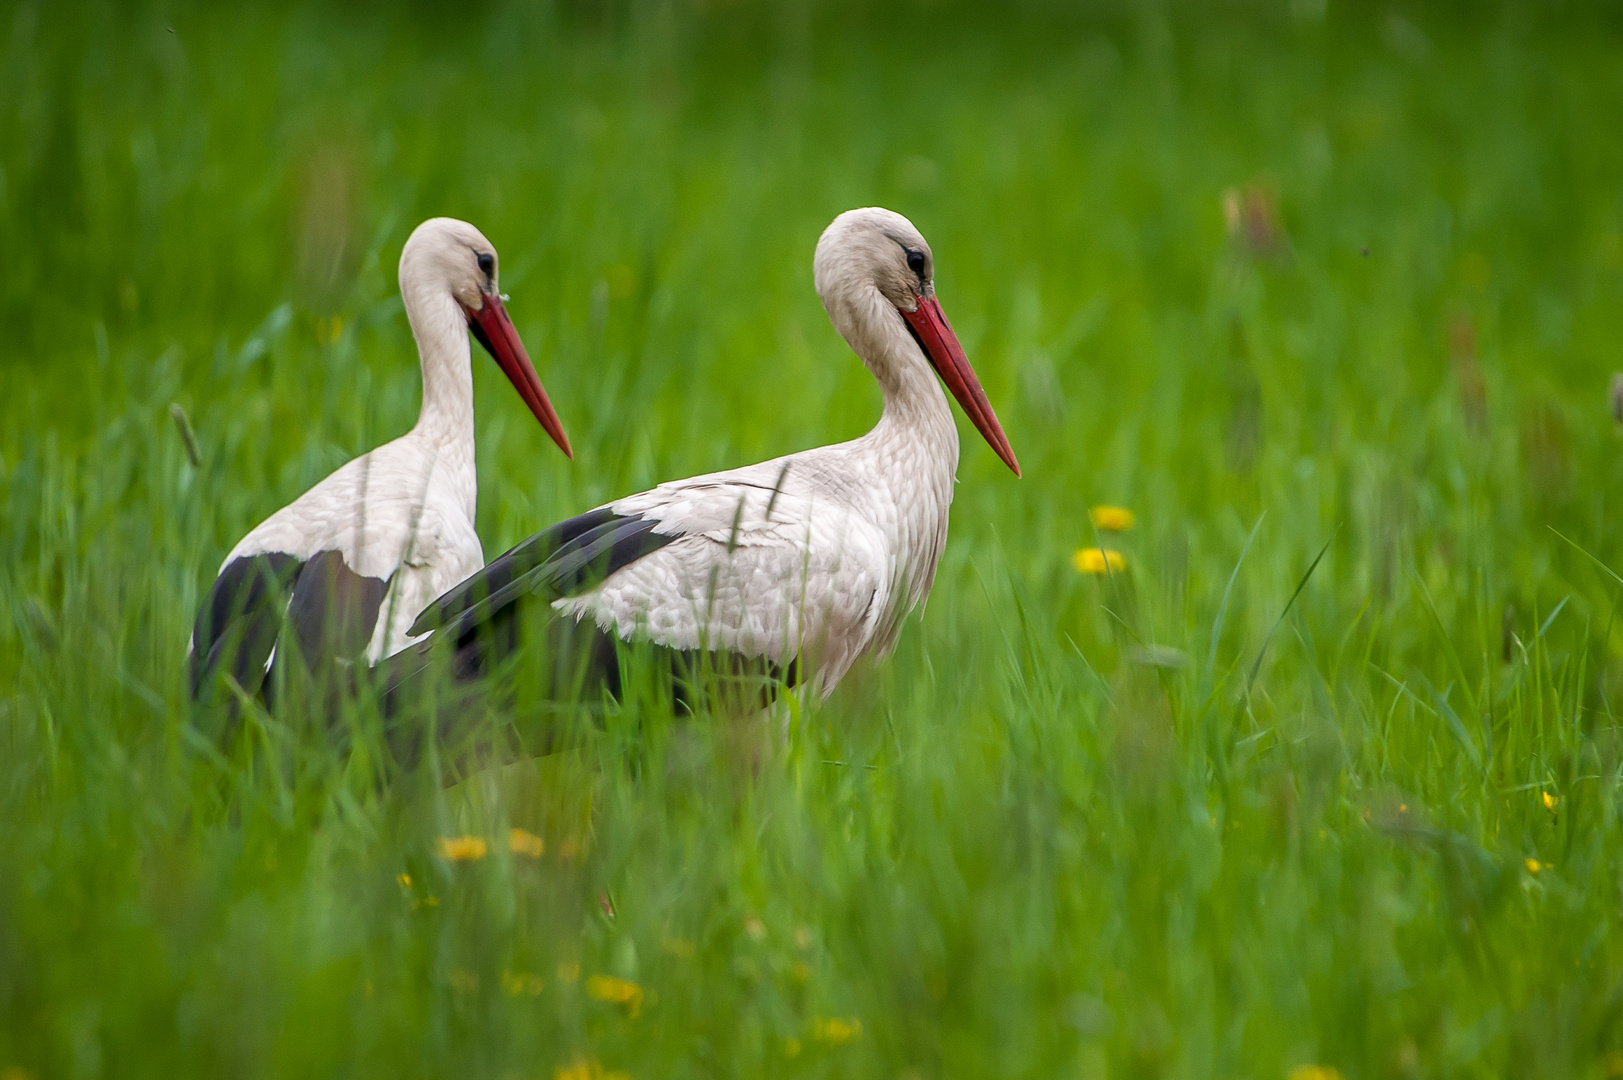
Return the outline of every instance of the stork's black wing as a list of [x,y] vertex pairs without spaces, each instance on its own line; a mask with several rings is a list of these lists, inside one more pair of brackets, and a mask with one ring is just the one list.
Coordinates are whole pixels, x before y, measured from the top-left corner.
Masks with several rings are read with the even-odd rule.
[[218,674],[229,674],[250,697],[260,691],[282,623],[283,616],[304,562],[289,554],[273,552],[235,558],[223,569],[206,596],[195,621],[189,665],[191,694],[197,700],[213,689]]
[[[249,696],[259,696],[272,664],[295,651],[312,670],[334,657],[352,661],[361,655],[372,638],[389,581],[352,572],[339,551],[322,551],[305,560],[283,552],[268,552],[232,559],[211,587],[195,623],[191,659],[191,689],[194,700],[212,697],[218,673],[228,673]],[[289,650],[283,630],[290,627],[296,648]]]
[[632,515],[618,515],[605,507],[561,522],[528,538],[443,595],[421,613],[409,632],[414,636],[437,630],[459,642],[498,618],[522,595],[537,594],[553,599],[586,589],[618,570],[674,541],[678,536],[654,533],[655,521]]
[[298,641],[300,655],[307,665],[313,666],[333,657],[352,660],[361,656],[372,639],[390,579],[369,577],[351,570],[338,550],[318,552],[308,560],[300,572],[288,605],[287,620]]

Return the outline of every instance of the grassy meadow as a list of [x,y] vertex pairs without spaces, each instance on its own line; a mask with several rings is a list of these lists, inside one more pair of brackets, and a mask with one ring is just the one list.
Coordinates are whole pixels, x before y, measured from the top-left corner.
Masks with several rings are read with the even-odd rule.
[[[725,1077],[1623,1078],[1623,625],[1623,459],[1608,381],[1623,362],[1623,17],[1598,5],[1127,4],[631,0],[507,5],[24,2],[0,7],[0,1077],[476,1076],[578,1080]],[[810,280],[814,241],[836,212],[877,203],[909,215],[935,248],[939,293],[1026,469],[1015,480],[965,423],[952,534],[933,594],[888,662],[859,669],[828,699],[784,703],[768,738],[627,706],[569,751],[442,785],[348,757],[291,719],[255,721],[259,752],[221,753],[190,721],[182,663],[193,613],[225,551],[250,527],[343,461],[408,429],[419,405],[417,362],[394,282],[401,243],[425,216],[467,217],[498,245],[510,310],[578,451],[566,462],[478,352],[479,528],[489,558],[545,524],[653,483],[856,436],[877,418],[878,389],[827,323]],[[1079,573],[1079,548],[1119,550],[1119,573]],[[1096,530],[1096,505],[1132,509],[1131,530]],[[194,463],[170,407],[196,431]]]

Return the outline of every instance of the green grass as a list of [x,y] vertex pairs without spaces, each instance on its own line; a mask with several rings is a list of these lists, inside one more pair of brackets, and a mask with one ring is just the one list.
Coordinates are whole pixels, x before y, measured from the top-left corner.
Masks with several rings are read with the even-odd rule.
[[[0,1076],[540,1076],[579,1061],[646,1077],[1278,1077],[1308,1063],[1371,1077],[1615,1077],[1623,1074],[1620,587],[1623,462],[1607,399],[1623,307],[1623,24],[1590,10],[1159,4],[1007,8],[902,4],[333,5],[11,4],[0,15]],[[552,448],[489,363],[477,363],[482,536],[491,555],[550,521],[655,482],[854,436],[877,416],[877,390],[827,324],[809,280],[815,237],[840,209],[878,203],[910,215],[935,247],[941,296],[1027,470],[1016,482],[967,427],[951,539],[932,599],[886,664],[854,673],[828,702],[797,702],[769,741],[630,709],[574,750],[441,789],[418,776],[380,786],[306,730],[261,724],[262,753],[218,757],[188,727],[181,670],[191,615],[222,554],[246,529],[348,457],[407,429],[417,410],[417,367],[393,280],[400,245],[418,219],[445,212],[474,220],[499,247],[512,312],[578,450],[572,465]],[[1096,502],[1136,510],[1119,578],[1083,578],[1070,564]],[[484,861],[446,863],[436,837],[490,837]],[[587,993],[606,974],[642,988],[638,1011]],[[202,453],[194,469],[167,411],[188,409]],[[506,850],[513,824],[546,838],[539,861]],[[855,1038],[831,1040],[828,1020],[861,1021]]]

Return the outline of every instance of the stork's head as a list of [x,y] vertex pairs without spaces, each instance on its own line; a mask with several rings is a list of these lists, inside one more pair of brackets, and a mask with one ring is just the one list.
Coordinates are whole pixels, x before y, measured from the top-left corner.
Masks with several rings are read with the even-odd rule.
[[870,207],[844,212],[829,225],[818,242],[814,265],[817,290],[833,322],[854,349],[870,363],[887,352],[881,343],[903,327],[916,343],[920,356],[934,368],[979,432],[1018,477],[1021,469],[976,375],[935,296],[933,255],[927,242],[908,219],[884,208]]
[[410,236],[401,254],[400,279],[403,293],[447,293],[464,315],[469,330],[497,363],[540,423],[567,456],[573,457],[569,441],[508,314],[498,286],[498,257],[494,247],[474,225],[452,218],[432,218],[418,226]]

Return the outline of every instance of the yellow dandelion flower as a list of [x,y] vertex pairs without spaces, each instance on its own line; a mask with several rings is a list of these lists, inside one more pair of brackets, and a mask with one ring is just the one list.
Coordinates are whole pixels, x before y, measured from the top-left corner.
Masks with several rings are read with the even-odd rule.
[[533,858],[540,858],[545,852],[545,842],[542,837],[524,829],[515,827],[510,830],[509,837],[509,848],[513,853]]
[[1090,520],[1097,529],[1115,532],[1123,532],[1132,529],[1136,521],[1136,515],[1129,509],[1113,506],[1101,505],[1090,508]]
[[637,983],[609,976],[595,975],[588,978],[586,984],[587,994],[595,1000],[624,1005],[633,1018],[639,1014],[643,999],[643,990]]
[[1111,549],[1085,548],[1074,553],[1072,560],[1077,571],[1085,574],[1098,575],[1125,571],[1126,564],[1123,555],[1119,552]]
[[1559,798],[1546,791],[1541,793],[1542,802],[1546,810],[1552,813],[1556,812],[1559,802]]
[[841,1045],[860,1037],[862,1030],[862,1022],[856,1018],[818,1018],[813,1021],[813,1037],[820,1041],[833,1045]]
[[468,835],[459,837],[442,837],[437,840],[438,851],[441,857],[451,861],[476,861],[485,857],[488,850],[487,842],[481,837]]
[[1304,1064],[1294,1069],[1289,1075],[1289,1080],[1342,1080],[1342,1074],[1335,1068],[1331,1066],[1312,1064]]
[[1523,861],[1526,868],[1530,874],[1537,875],[1546,864],[1542,864],[1536,859],[1530,857]]
[[501,975],[501,982],[503,990],[510,996],[516,997],[522,995],[537,996],[542,992],[544,985],[540,977],[529,973],[508,971],[504,970]]
[[629,1080],[627,1072],[619,1070],[606,1070],[596,1059],[589,1061],[578,1056],[572,1063],[555,1067],[553,1074],[554,1080]]
[[397,882],[402,888],[409,889],[412,885],[412,879],[408,873],[401,873],[396,878]]

